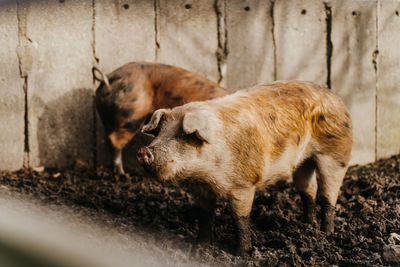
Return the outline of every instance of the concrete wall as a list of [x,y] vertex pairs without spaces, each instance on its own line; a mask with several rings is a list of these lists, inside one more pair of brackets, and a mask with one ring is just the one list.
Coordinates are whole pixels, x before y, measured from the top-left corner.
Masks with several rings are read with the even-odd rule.
[[0,5],[0,101],[0,169],[15,169],[19,168],[23,165],[25,144],[25,134],[24,130],[25,124],[25,91],[26,87],[24,83],[24,79],[19,66],[19,56],[22,57],[25,51],[17,48],[23,47],[23,45],[19,40],[19,25],[17,17],[17,6],[14,2],[4,6]]
[[[78,160],[86,162],[91,166],[109,164],[110,158],[102,126],[93,104],[95,86],[91,74],[91,67],[97,63],[106,73],[128,62],[141,60],[162,62],[179,66],[202,74],[222,84],[232,91],[259,83],[282,79],[308,80],[331,87],[344,101],[353,116],[355,141],[351,163],[365,163],[400,153],[400,54],[398,47],[400,39],[400,0],[336,0],[328,1],[274,0],[207,0],[203,1],[185,0],[117,0],[113,1],[97,0],[57,0],[18,1],[2,0],[0,4],[0,109],[0,169],[16,169],[41,165],[60,168],[69,168]],[[132,158],[133,148],[124,152],[127,158]]]

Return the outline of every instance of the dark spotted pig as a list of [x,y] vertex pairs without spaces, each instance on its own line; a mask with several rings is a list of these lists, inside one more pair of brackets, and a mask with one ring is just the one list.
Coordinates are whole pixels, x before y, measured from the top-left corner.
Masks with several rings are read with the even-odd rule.
[[101,118],[105,128],[106,134],[110,141],[113,149],[113,155],[114,169],[120,174],[124,174],[121,151],[128,142],[135,136],[146,120],[156,109],[165,108],[170,108],[190,102],[211,99],[229,94],[229,92],[214,82],[209,80],[203,76],[177,67],[162,64],[141,62],[131,62],[113,71],[112,73],[105,75],[96,67],[93,68],[93,74],[96,80],[102,82],[97,89],[95,99],[97,110]]
[[249,232],[249,216],[256,190],[262,190],[282,179],[293,178],[295,186],[302,196],[304,219],[311,223],[315,222],[315,205],[318,190],[321,197],[321,229],[329,233],[334,230],[334,209],[340,189],[349,162],[352,144],[352,125],[349,113],[341,100],[329,90],[311,83],[292,81],[257,86],[217,99],[201,102],[194,102],[172,109],[160,109],[155,112],[148,123],[142,127],[142,132],[157,136],[149,146],[142,147],[138,152],[138,161],[155,173],[159,179],[188,185],[200,208],[199,230],[199,240],[209,240],[216,198],[225,198],[231,203],[237,236],[237,253],[241,254],[251,249],[251,241]]

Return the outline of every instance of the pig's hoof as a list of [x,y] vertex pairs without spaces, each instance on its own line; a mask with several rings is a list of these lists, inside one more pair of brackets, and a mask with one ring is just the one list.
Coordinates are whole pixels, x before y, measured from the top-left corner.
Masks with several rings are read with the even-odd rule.
[[124,179],[123,180],[127,181],[127,180],[132,178],[130,174],[129,173],[125,173],[120,176]]
[[115,166],[112,171],[114,175],[115,176],[119,175],[123,175],[125,174],[124,170],[122,170],[117,166]]
[[334,226],[333,222],[329,222],[323,221],[321,224],[321,231],[325,232],[328,235],[332,234],[334,231]]
[[196,243],[201,246],[204,247],[208,246],[212,244],[212,235],[210,234],[207,234],[203,235],[199,235],[196,240]]
[[326,205],[322,207],[322,211],[321,230],[328,234],[328,235],[334,232],[334,223],[335,211],[335,207],[330,205]]
[[208,246],[212,244],[213,238],[213,228],[211,227],[200,227],[198,236],[197,237],[196,243],[202,246]]
[[317,225],[317,221],[315,213],[311,214],[303,214],[302,218],[304,223],[310,224],[312,227],[316,227]]
[[251,248],[249,248],[237,247],[235,250],[235,256],[239,256],[244,257],[250,256],[251,252]]
[[252,242],[248,242],[242,243],[242,242],[238,244],[235,249],[235,255],[238,256],[243,256],[241,257],[249,256],[251,253],[252,248],[251,243]]
[[113,178],[114,178],[115,181],[126,181],[132,177],[127,173],[123,173],[125,174],[114,174]]

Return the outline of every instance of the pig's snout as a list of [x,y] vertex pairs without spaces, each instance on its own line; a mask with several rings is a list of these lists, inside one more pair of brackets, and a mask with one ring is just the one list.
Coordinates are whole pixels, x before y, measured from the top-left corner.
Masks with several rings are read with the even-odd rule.
[[142,165],[150,165],[153,163],[154,159],[153,153],[151,151],[146,145],[138,150],[137,156],[138,162]]

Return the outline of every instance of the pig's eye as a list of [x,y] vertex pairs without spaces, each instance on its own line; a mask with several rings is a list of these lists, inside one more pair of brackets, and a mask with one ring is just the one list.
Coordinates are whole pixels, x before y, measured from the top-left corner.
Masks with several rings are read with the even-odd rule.
[[203,141],[197,137],[196,133],[187,134],[182,130],[178,133],[177,137],[182,140],[189,144],[190,145],[197,146],[201,146],[203,143]]
[[155,137],[159,135],[161,128],[162,123],[160,122],[155,129],[148,131],[147,134],[152,135]]
[[182,131],[180,131],[177,135],[177,136],[179,139],[183,139],[188,135]]
[[155,137],[158,136],[158,135],[160,131],[160,127],[161,129],[160,125],[160,123],[156,128],[148,132],[148,134],[155,136]]

